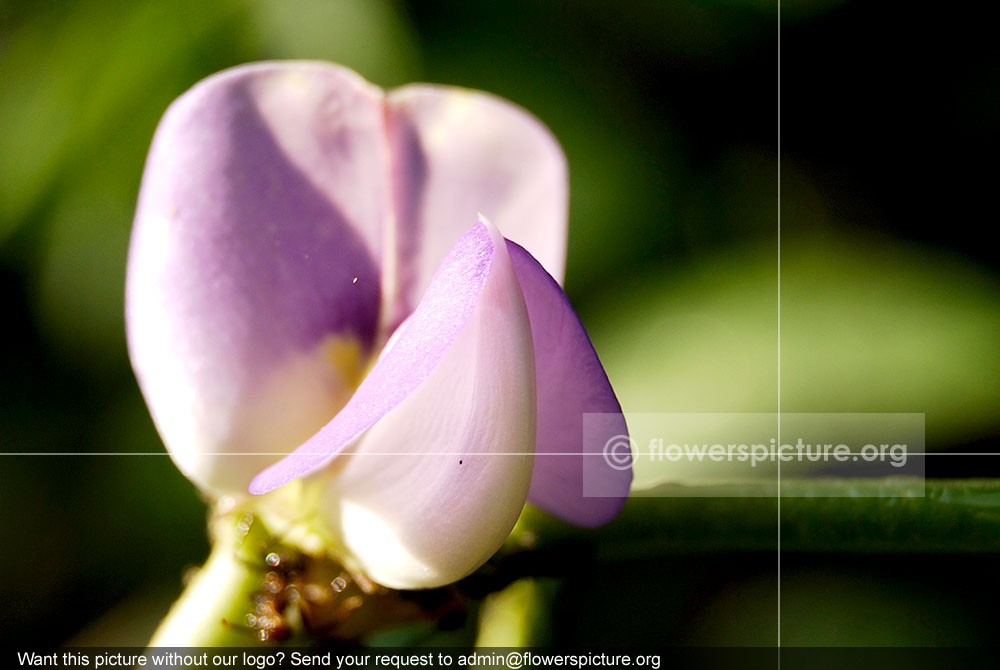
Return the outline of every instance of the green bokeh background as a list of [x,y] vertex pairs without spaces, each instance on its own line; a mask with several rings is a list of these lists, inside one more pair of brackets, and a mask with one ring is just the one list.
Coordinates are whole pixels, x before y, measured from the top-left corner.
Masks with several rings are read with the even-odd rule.
[[[774,411],[778,406],[779,14],[769,0],[601,0],[492,2],[361,0],[51,0],[0,3],[0,297],[4,313],[0,429],[3,453],[163,451],[131,374],[124,343],[123,285],[129,230],[145,154],[157,121],[169,102],[201,78],[226,67],[263,58],[308,58],[340,62],[385,88],[422,80],[485,89],[520,103],[550,126],[567,151],[571,178],[571,231],[566,288],[590,332],[626,410],[654,412]],[[989,160],[997,149],[998,57],[985,19],[931,5],[803,0],[785,3],[781,16],[781,389],[782,411],[925,412],[929,450],[995,452],[1000,427],[1000,285],[995,248],[983,231],[994,227]],[[0,535],[5,546],[0,627],[5,642],[142,644],[179,590],[182,573],[207,555],[204,504],[166,457],[73,457],[0,455]],[[553,572],[555,641],[624,644],[774,644],[777,622],[775,552],[714,551],[602,561],[567,553]],[[989,638],[998,587],[995,555],[862,555],[798,552],[783,554],[782,637],[785,644],[984,644]],[[927,458],[929,475],[998,477],[1000,460],[988,457]]]

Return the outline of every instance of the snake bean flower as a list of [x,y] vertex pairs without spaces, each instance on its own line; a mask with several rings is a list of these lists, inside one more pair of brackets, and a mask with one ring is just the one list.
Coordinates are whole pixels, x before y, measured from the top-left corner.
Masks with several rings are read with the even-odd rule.
[[[631,469],[603,468],[601,497],[584,495],[583,459],[596,454],[583,440],[583,413],[621,414],[618,402],[593,347],[561,288],[566,248],[567,175],[563,152],[548,130],[527,112],[490,94],[440,86],[411,85],[386,93],[342,67],[320,63],[293,62],[244,65],[204,79],[172,104],[159,124],[145,168],[130,247],[126,305],[129,352],[137,378],[158,430],[178,468],[208,495],[264,494],[300,478],[311,485],[310,511],[350,560],[381,584],[401,588],[434,587],[467,576],[500,547],[527,501],[574,524],[593,527],[616,516],[629,489]],[[622,418],[608,432],[627,433]]]

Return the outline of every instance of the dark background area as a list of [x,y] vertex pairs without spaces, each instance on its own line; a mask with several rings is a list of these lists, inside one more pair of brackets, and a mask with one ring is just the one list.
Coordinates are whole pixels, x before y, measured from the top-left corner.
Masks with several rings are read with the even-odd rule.
[[[759,0],[572,2],[263,2],[72,1],[5,3],[0,10],[0,306],[5,314],[0,362],[0,534],[6,547],[0,630],[5,641],[48,646],[69,641],[142,644],[178,592],[185,567],[200,564],[207,552],[204,503],[167,457],[11,455],[74,452],[164,452],[131,374],[124,343],[122,298],[128,234],[145,153],[159,117],[169,102],[201,78],[230,65],[268,58],[314,58],[341,62],[387,89],[413,80],[486,89],[521,104],[548,124],[566,148],[571,177],[571,230],[566,288],[590,332],[627,411],[775,411],[777,360],[782,366],[781,404],[785,411],[901,411],[926,413],[929,450],[989,453],[1000,435],[1000,313],[992,209],[1000,69],[985,6],[945,11],[940,5],[824,0],[784,3],[781,18],[781,187],[782,349],[777,348],[779,67],[777,5]],[[784,555],[781,626],[786,644],[990,644],[996,555],[817,555]],[[775,554],[714,552],[601,563],[568,556],[554,633],[558,640],[625,645],[656,639],[673,644],[773,644],[777,619]],[[928,476],[984,477],[1000,474],[995,456],[927,458]]]

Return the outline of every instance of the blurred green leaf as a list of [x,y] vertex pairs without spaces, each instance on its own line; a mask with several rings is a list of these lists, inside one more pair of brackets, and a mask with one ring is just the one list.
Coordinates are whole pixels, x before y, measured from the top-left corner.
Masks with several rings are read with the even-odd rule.
[[181,60],[194,56],[197,44],[211,36],[213,30],[240,10],[236,0],[159,2],[152,0],[137,2],[86,0],[37,15],[9,38],[0,61],[0,157],[0,240],[4,239],[38,203],[70,160],[87,149],[98,135],[113,129],[112,123],[157,92],[158,80]]
[[[996,433],[1000,428],[1000,292],[995,279],[956,258],[922,249],[889,244],[879,239],[816,233],[783,240],[781,260],[781,410],[789,412],[926,412],[927,448],[933,450]],[[773,240],[725,249],[664,275],[653,277],[634,290],[619,285],[606,292],[596,308],[582,314],[625,411],[672,412],[771,412],[778,407],[778,249]]]
[[[957,594],[943,593],[934,588],[933,583],[916,584],[893,574],[867,570],[863,559],[857,559],[853,568],[836,568],[822,561],[817,566],[784,570],[781,579],[780,616],[782,645],[786,647],[881,647],[974,646],[990,635],[989,624],[963,603]],[[697,646],[772,646],[778,638],[778,596],[776,575],[772,573],[734,581],[720,574],[719,588],[704,595],[697,614],[688,625],[685,643]],[[877,664],[871,667],[899,667]],[[793,663],[790,667],[810,667]],[[906,664],[908,668],[925,666]]]
[[306,59],[326,60],[349,67],[376,84],[387,87],[408,83],[419,77],[419,54],[404,12],[397,2],[389,0],[285,0],[276,3],[272,0],[254,0],[247,5],[250,9],[249,26],[252,41],[261,52],[259,58]]

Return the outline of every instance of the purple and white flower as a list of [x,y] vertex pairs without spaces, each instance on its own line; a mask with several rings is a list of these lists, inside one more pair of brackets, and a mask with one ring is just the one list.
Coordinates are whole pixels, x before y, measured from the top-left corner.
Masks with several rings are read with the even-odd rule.
[[[212,495],[262,494],[301,477],[315,483],[314,514],[353,561],[378,582],[400,588],[432,587],[459,579],[479,567],[504,541],[526,500],[572,523],[592,527],[614,518],[628,493],[632,471],[607,468],[603,487],[619,497],[585,497],[582,485],[583,458],[582,413],[620,413],[620,407],[594,349],[558,283],[563,277],[566,237],[567,179],[564,155],[551,134],[527,112],[489,94],[442,86],[412,85],[386,93],[341,67],[317,63],[262,63],[230,69],[198,84],[172,104],[158,128],[147,162],[132,236],[127,279],[127,327],[131,359],[149,409],[174,462],[199,487]],[[627,432],[623,418],[611,434]]]

